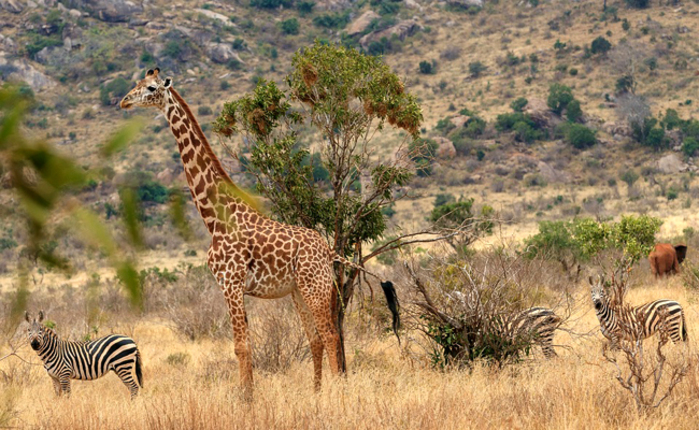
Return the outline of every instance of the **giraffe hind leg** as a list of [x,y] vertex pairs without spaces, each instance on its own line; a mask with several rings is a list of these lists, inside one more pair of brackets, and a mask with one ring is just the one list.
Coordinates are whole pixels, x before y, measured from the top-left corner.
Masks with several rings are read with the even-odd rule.
[[340,359],[338,354],[341,350],[340,339],[332,313],[331,299],[333,294],[332,281],[329,276],[323,276],[322,274],[316,278],[312,284],[297,279],[298,288],[313,317],[316,329],[321,338],[328,356],[331,372],[336,375],[340,373]]
[[322,375],[323,353],[324,348],[323,341],[317,331],[313,315],[303,299],[300,292],[297,290],[292,291],[292,298],[300,318],[309,341],[313,360],[314,370],[314,388],[318,391],[321,387]]

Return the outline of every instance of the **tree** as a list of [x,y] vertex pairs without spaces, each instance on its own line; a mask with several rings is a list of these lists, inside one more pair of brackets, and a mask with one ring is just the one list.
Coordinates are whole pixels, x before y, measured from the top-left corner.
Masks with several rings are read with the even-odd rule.
[[480,234],[488,234],[492,233],[493,224],[492,219],[494,211],[492,207],[485,205],[481,210],[480,217],[475,217],[472,211],[473,209],[474,198],[460,200],[456,202],[450,202],[434,207],[429,218],[430,222],[438,229],[444,230],[448,232],[461,232],[458,234],[452,235],[447,239],[448,243],[454,247],[457,252],[461,252],[475,240]]
[[579,124],[569,124],[566,131],[566,141],[576,148],[579,149],[585,149],[592,146],[596,143],[596,136],[594,131],[583,125]]
[[[363,54],[354,49],[315,42],[313,46],[297,51],[292,60],[292,71],[286,78],[287,90],[282,90],[273,82],[260,79],[254,92],[225,104],[214,125],[214,130],[222,136],[230,137],[241,132],[244,136],[237,152],[229,148],[230,153],[239,158],[245,149],[250,152],[246,169],[255,178],[257,191],[269,199],[274,215],[283,222],[315,229],[324,235],[337,253],[354,259],[360,265],[383,253],[391,251],[405,244],[419,242],[420,232],[401,235],[389,240],[366,255],[362,251],[364,245],[382,237],[386,231],[386,218],[382,211],[396,200],[396,189],[407,184],[413,174],[408,146],[417,141],[423,116],[415,97],[406,92],[403,83],[379,58]],[[310,151],[300,142],[298,129],[301,125],[308,126],[323,139],[318,162],[328,171],[328,180],[319,181],[313,180],[311,165],[303,162]],[[400,130],[401,143],[394,161],[378,160],[373,155],[372,138],[387,125]],[[337,265],[335,271],[339,294],[336,312],[338,328],[342,336],[345,307],[352,298],[358,271],[353,269],[346,273],[345,268]]]
[[560,115],[564,109],[568,106],[568,104],[574,100],[571,88],[564,85],[557,83],[555,83],[550,86],[548,99],[547,100],[547,104],[552,111],[558,115]]
[[593,54],[606,54],[610,50],[612,46],[610,42],[606,38],[599,36],[591,42],[590,51]]

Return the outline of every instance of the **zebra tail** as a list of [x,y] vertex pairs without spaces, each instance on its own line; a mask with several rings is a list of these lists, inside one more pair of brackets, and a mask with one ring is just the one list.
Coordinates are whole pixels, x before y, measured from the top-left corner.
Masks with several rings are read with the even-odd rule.
[[136,374],[138,382],[139,385],[142,390],[143,387],[142,366],[142,362],[141,360],[140,353],[137,349],[136,356]]
[[684,313],[682,313],[682,331],[681,333],[682,341],[687,341],[688,339],[688,334],[686,328],[686,323]]
[[395,288],[391,281],[382,281],[381,285],[385,295],[388,307],[392,314],[393,319],[392,324],[393,331],[397,338],[400,345],[400,338],[398,334],[398,330],[400,327],[400,321],[399,308],[400,306]]

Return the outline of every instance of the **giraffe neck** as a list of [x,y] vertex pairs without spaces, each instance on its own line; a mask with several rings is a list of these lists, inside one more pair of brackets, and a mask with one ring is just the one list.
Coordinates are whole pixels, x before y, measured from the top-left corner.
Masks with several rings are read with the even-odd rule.
[[235,225],[239,226],[249,218],[243,215],[258,212],[243,200],[244,193],[237,188],[223,168],[186,102],[182,98],[174,89],[170,88],[166,95],[166,102],[163,111],[170,125],[171,130],[177,141],[188,185],[195,204],[205,224],[212,235],[216,232],[227,230],[230,218],[234,217]]

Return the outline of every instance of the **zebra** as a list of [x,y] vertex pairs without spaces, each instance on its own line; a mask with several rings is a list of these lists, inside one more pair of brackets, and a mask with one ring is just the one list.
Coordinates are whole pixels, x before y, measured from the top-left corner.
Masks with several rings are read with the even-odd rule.
[[636,307],[624,306],[609,299],[604,287],[604,280],[601,276],[596,282],[589,276],[589,282],[591,286],[591,296],[601,328],[601,332],[611,343],[612,348],[618,347],[619,340],[638,341],[645,339],[660,331],[662,327],[667,327],[667,333],[674,343],[686,342],[688,338],[684,312],[680,304],[676,301],[664,299],[656,300]]
[[509,322],[507,331],[512,338],[517,339],[530,339],[533,343],[538,344],[541,348],[545,358],[550,359],[558,356],[553,347],[553,339],[555,330],[560,326],[562,320],[553,310],[542,307],[533,307],[523,311],[518,314]]
[[84,380],[91,380],[99,378],[110,371],[114,371],[129,390],[132,399],[138,394],[139,389],[143,387],[141,361],[140,353],[135,342],[131,338],[121,335],[109,335],[93,341],[83,342],[61,341],[55,331],[43,324],[44,314],[41,310],[38,315],[38,319],[30,317],[29,313],[25,311],[25,319],[29,323],[28,338],[30,345],[37,353],[42,361],[47,372],[52,379],[55,391],[58,396],[65,394],[70,397],[71,387],[71,379]]

